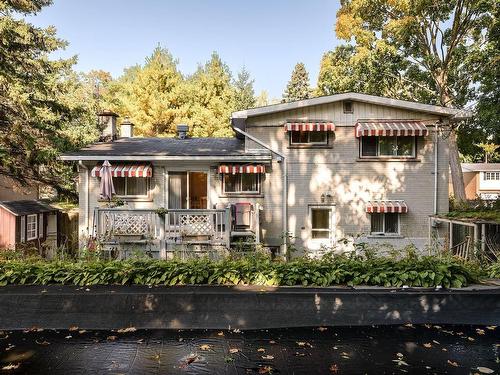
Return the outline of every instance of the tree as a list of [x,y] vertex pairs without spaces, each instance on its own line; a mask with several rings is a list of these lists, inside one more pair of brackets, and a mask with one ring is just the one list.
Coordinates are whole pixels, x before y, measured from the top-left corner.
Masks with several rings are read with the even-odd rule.
[[179,107],[186,101],[181,94],[181,87],[183,83],[183,78],[177,67],[177,62],[165,48],[157,47],[150,56],[146,58],[144,66],[135,66],[130,68],[110,87],[109,94],[106,99],[109,107],[124,117],[129,117],[136,126],[137,134],[145,136],[166,135],[174,135],[179,116]]
[[253,86],[254,80],[250,78],[250,74],[244,66],[238,74],[237,78],[234,82],[235,94],[235,110],[237,111],[246,109],[254,107],[256,102],[254,90]]
[[[463,107],[474,95],[474,88],[472,80],[474,64],[470,64],[469,53],[478,49],[484,44],[486,26],[492,22],[491,11],[494,3],[489,0],[424,0],[402,1],[383,0],[379,1],[345,0],[337,14],[336,30],[337,36],[347,41],[355,41],[356,55],[371,54],[377,48],[390,49],[396,54],[404,58],[407,68],[404,72],[405,79],[412,81],[433,94],[427,102],[439,104],[448,107]],[[450,153],[450,167],[454,192],[457,199],[465,200],[465,192],[457,142],[458,123],[451,123],[449,129],[448,141]]]
[[228,67],[221,59],[215,51],[208,62],[199,66],[197,71],[192,76],[188,78],[184,93],[185,97],[189,98],[187,103],[181,109],[181,120],[191,126],[190,134],[197,137],[228,137],[234,135],[230,125],[230,117],[235,107],[235,91],[231,83],[231,73]]
[[283,95],[283,102],[289,102],[299,100],[308,99],[311,94],[311,90],[309,80],[309,76],[304,64],[302,63],[297,63],[295,66],[290,79]]
[[269,105],[269,95],[267,91],[266,90],[262,90],[260,94],[256,97],[256,101],[255,105],[256,107],[260,107]]
[[60,173],[61,164],[56,157],[68,142],[63,131],[63,124],[71,121],[73,113],[61,98],[68,93],[69,86],[64,78],[70,75],[75,58],[64,60],[50,60],[49,54],[65,46],[65,42],[57,38],[55,28],[49,27],[44,29],[38,28],[27,22],[19,16],[33,15],[52,2],[48,0],[25,0],[0,2],[0,38],[1,42],[0,55],[0,174],[10,177],[25,185],[36,182],[61,187],[63,180]]
[[407,79],[403,74],[408,68],[404,58],[399,55],[392,49],[386,48],[382,45],[377,45],[368,53],[358,54],[354,45],[341,45],[323,55],[321,62],[316,92],[317,96],[348,92],[356,92],[407,100],[422,100],[430,93],[414,82]]
[[497,151],[500,147],[500,145],[497,145],[493,143],[481,143],[476,145],[484,152],[484,162],[487,163],[492,159],[494,159],[498,157],[498,155]]

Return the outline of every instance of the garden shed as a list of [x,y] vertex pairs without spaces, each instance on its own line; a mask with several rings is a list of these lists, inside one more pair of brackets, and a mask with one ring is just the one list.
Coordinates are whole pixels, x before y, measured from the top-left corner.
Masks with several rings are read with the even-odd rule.
[[17,201],[0,201],[0,248],[17,248],[21,246],[25,246],[34,247],[41,250],[43,246],[48,247],[57,246],[57,209],[40,201],[34,200],[21,200]]

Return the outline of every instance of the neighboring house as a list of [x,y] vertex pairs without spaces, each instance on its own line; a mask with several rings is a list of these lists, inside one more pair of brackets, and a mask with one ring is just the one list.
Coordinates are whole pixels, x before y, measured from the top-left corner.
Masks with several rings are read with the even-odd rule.
[[38,188],[33,186],[33,185],[25,187],[20,186],[19,184],[12,179],[6,176],[0,175],[0,201],[26,200],[35,199],[35,200],[39,198],[38,192]]
[[[62,160],[79,161],[80,231],[82,238],[97,237],[106,245],[122,249],[142,246],[164,257],[171,251],[188,245],[197,250],[206,245],[228,247],[231,242],[256,240],[265,246],[283,249],[285,233],[295,247],[319,253],[325,249],[344,244],[343,239],[385,242],[398,246],[412,242],[422,249],[428,239],[429,215],[448,211],[448,148],[446,139],[440,136],[442,127],[462,117],[459,110],[356,93],[346,93],[234,112],[231,118],[236,138],[186,138],[186,127],[180,126],[178,138],[133,138],[133,125],[126,121],[121,132],[125,136],[110,142],[98,143],[62,156]],[[99,199],[99,178],[102,164],[106,159],[112,164],[116,194],[128,205],[113,209]],[[111,139],[115,139],[116,114],[101,114],[100,120]]]
[[500,163],[462,163],[462,169],[464,180],[465,190],[467,199],[475,199],[478,197],[485,200],[495,200],[500,198]]
[[13,249],[22,246],[34,247],[40,249],[44,246],[53,247],[57,246],[57,209],[36,200],[19,200],[17,201],[0,201],[0,249],[5,248]]

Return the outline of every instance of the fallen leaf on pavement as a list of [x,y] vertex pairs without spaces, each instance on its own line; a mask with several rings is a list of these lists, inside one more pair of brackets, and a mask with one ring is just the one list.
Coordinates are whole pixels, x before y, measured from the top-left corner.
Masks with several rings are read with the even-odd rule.
[[239,349],[237,348],[230,348],[229,351],[229,353],[234,354],[239,352]]
[[265,349],[263,348],[258,348],[257,351],[260,352],[265,352]]
[[128,327],[126,328],[118,329],[117,332],[120,333],[124,333],[135,332],[136,330],[136,328],[134,327]]
[[76,331],[80,328],[78,326],[74,325],[73,325],[69,327],[69,331]]
[[327,330],[329,328],[325,327],[318,327],[318,331],[322,332]]
[[448,360],[447,359],[447,363],[452,366],[457,367],[458,367],[458,363],[454,361]]
[[338,373],[339,368],[338,367],[336,364],[332,364],[331,366],[330,364],[329,371],[334,374]]
[[495,330],[496,328],[497,327],[493,325],[491,326],[490,326],[485,327],[489,330]]
[[208,344],[204,344],[200,346],[200,349],[204,351],[207,351],[212,349],[212,346]]
[[111,335],[113,336],[108,336],[107,339],[109,341],[114,341],[119,337],[115,336]]
[[425,343],[422,345],[426,348],[431,348],[432,346],[432,344],[430,343]]
[[224,336],[224,332],[221,331],[216,334],[219,336]]
[[262,356],[262,359],[269,360],[273,360],[274,358],[274,356],[270,355],[269,355]]
[[6,371],[15,370],[19,368],[20,367],[20,363],[16,363],[18,364],[10,364],[2,367],[1,369]]
[[36,340],[34,341],[39,345],[46,346],[51,344],[49,342],[44,340],[45,341],[38,342],[40,341]]
[[180,368],[185,368],[190,364],[197,361],[199,358],[197,354],[193,354],[193,353],[183,359],[181,362]]
[[481,373],[486,374],[490,374],[494,373],[494,370],[491,369],[486,367],[477,367],[477,370]]
[[486,334],[484,333],[486,332],[482,329],[477,328],[476,330],[477,334],[482,335]]
[[264,367],[259,368],[258,373],[261,374],[271,374],[272,372],[272,367],[268,366],[264,366]]

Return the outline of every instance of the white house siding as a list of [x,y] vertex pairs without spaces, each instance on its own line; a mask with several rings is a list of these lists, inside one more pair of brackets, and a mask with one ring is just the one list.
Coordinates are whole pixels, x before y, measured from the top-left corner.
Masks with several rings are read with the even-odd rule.
[[[208,208],[225,207],[228,203],[243,202],[251,202],[255,208],[257,203],[266,209],[261,214],[261,221],[268,224],[260,234],[272,239],[268,243],[278,246],[280,242],[281,225],[271,225],[272,221],[277,219],[280,224],[282,219],[281,196],[282,183],[280,165],[275,162],[271,165],[266,165],[266,172],[261,179],[261,189],[266,194],[252,195],[225,195],[222,190],[221,176],[216,172],[220,163],[214,162],[174,161],[176,162],[153,162],[153,176],[151,180],[151,194],[149,199],[127,201],[127,206],[136,209],[155,209],[168,206],[168,173],[182,171],[203,171],[208,173]],[[79,232],[82,245],[92,231],[94,218],[93,214],[96,207],[102,207],[107,203],[99,201],[100,182],[99,178],[91,177],[90,172],[97,162],[84,163],[88,169],[80,168],[79,177]],[[88,223],[85,215],[87,196],[89,205]],[[89,194],[87,195],[86,186],[86,178],[89,178]]]
[[[409,214],[401,214],[401,238],[374,239],[366,237],[359,238],[358,241],[381,241],[400,246],[411,242],[422,248],[427,241],[428,229],[428,216],[433,213],[434,171],[433,131],[424,139],[420,136],[417,141],[417,161],[358,161],[359,142],[354,133],[354,125],[358,119],[420,119],[431,120],[439,118],[431,115],[387,107],[355,102],[353,114],[344,114],[341,102],[317,106],[247,119],[247,132],[275,149],[287,155],[288,171],[288,228],[295,240],[296,247],[310,247],[309,206],[321,203],[321,194],[332,192],[331,204],[335,205],[336,213],[335,239],[370,233],[370,216],[365,211],[366,202],[375,199],[404,199],[409,207]],[[282,124],[288,119],[332,120],[337,126],[332,149],[289,149],[287,136]],[[448,150],[445,138],[440,138],[438,164],[439,183],[438,212],[448,211]],[[281,213],[281,178],[271,177],[274,182],[264,194],[272,194],[272,207],[264,207],[269,218],[263,225],[263,230],[273,234],[278,232],[275,226],[282,226],[277,216]],[[246,146],[248,150],[260,148],[248,139]],[[271,240],[264,236],[264,241]]]

